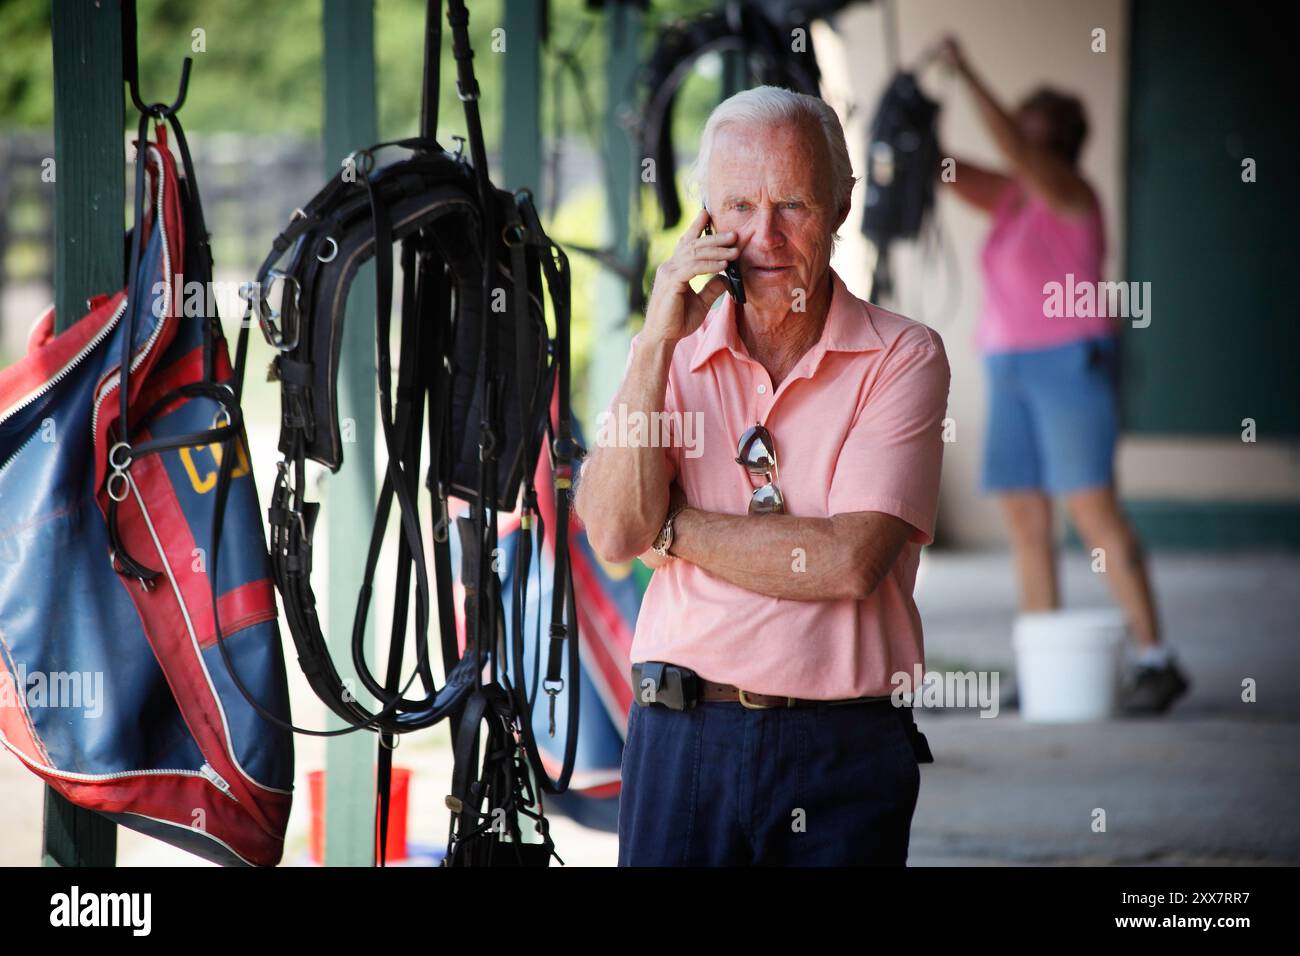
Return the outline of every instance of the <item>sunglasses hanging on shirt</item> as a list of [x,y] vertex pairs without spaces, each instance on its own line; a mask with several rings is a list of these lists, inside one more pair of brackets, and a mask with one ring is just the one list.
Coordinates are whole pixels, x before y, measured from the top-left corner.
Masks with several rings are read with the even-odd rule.
[[784,513],[784,500],[778,485],[778,476],[775,444],[770,432],[760,423],[746,429],[739,442],[736,462],[745,467],[750,477],[764,478],[766,483],[754,489],[747,512],[752,515]]

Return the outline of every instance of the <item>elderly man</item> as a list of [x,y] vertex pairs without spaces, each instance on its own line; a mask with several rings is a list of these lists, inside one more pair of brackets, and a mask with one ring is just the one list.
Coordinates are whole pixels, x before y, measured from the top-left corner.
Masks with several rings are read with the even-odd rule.
[[[904,864],[919,783],[918,762],[932,759],[909,711],[891,706],[892,679],[923,663],[921,623],[912,596],[921,546],[933,540],[949,370],[941,341],[931,329],[855,298],[829,265],[836,231],[848,215],[854,180],[839,119],[822,100],[768,86],[736,94],[715,108],[703,132],[695,176],[704,202],[670,259],[658,267],[644,327],[636,337],[613,406],[625,419],[696,416],[698,446],[685,455],[680,442],[600,440],[582,470],[575,504],[595,551],[611,562],[642,556],[655,570],[638,619],[632,652],[634,699],[624,754],[619,828],[621,865]],[[744,304],[727,291],[726,267],[738,266]],[[712,275],[697,294],[688,282],[700,274]]]

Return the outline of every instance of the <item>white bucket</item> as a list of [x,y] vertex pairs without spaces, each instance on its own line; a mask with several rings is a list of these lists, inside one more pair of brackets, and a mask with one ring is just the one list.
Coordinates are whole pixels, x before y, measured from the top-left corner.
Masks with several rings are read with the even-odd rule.
[[1104,609],[1081,609],[1020,614],[1016,620],[1012,642],[1016,657],[1019,710],[1024,720],[1034,722],[1082,722],[1108,719],[1115,709],[1126,626],[1121,612]]

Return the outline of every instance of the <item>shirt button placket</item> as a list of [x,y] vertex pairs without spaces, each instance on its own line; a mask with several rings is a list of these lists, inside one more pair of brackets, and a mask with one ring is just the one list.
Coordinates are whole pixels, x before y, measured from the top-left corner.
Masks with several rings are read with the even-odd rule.
[[772,389],[765,370],[760,366],[755,369],[754,377],[755,381],[752,394],[751,405],[753,411],[750,417],[756,423],[763,422],[770,407]]

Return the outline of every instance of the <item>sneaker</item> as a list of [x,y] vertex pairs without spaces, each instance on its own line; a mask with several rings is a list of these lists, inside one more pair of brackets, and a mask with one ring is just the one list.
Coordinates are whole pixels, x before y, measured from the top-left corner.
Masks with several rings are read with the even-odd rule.
[[1124,692],[1121,701],[1122,710],[1128,715],[1161,714],[1168,710],[1171,705],[1189,689],[1191,683],[1171,659],[1166,664],[1158,666],[1137,666],[1132,683]]
[[1019,708],[1019,699],[1018,684],[1014,679],[1010,679],[1003,687],[1000,692],[999,699],[999,711],[1007,711],[1018,712]]

